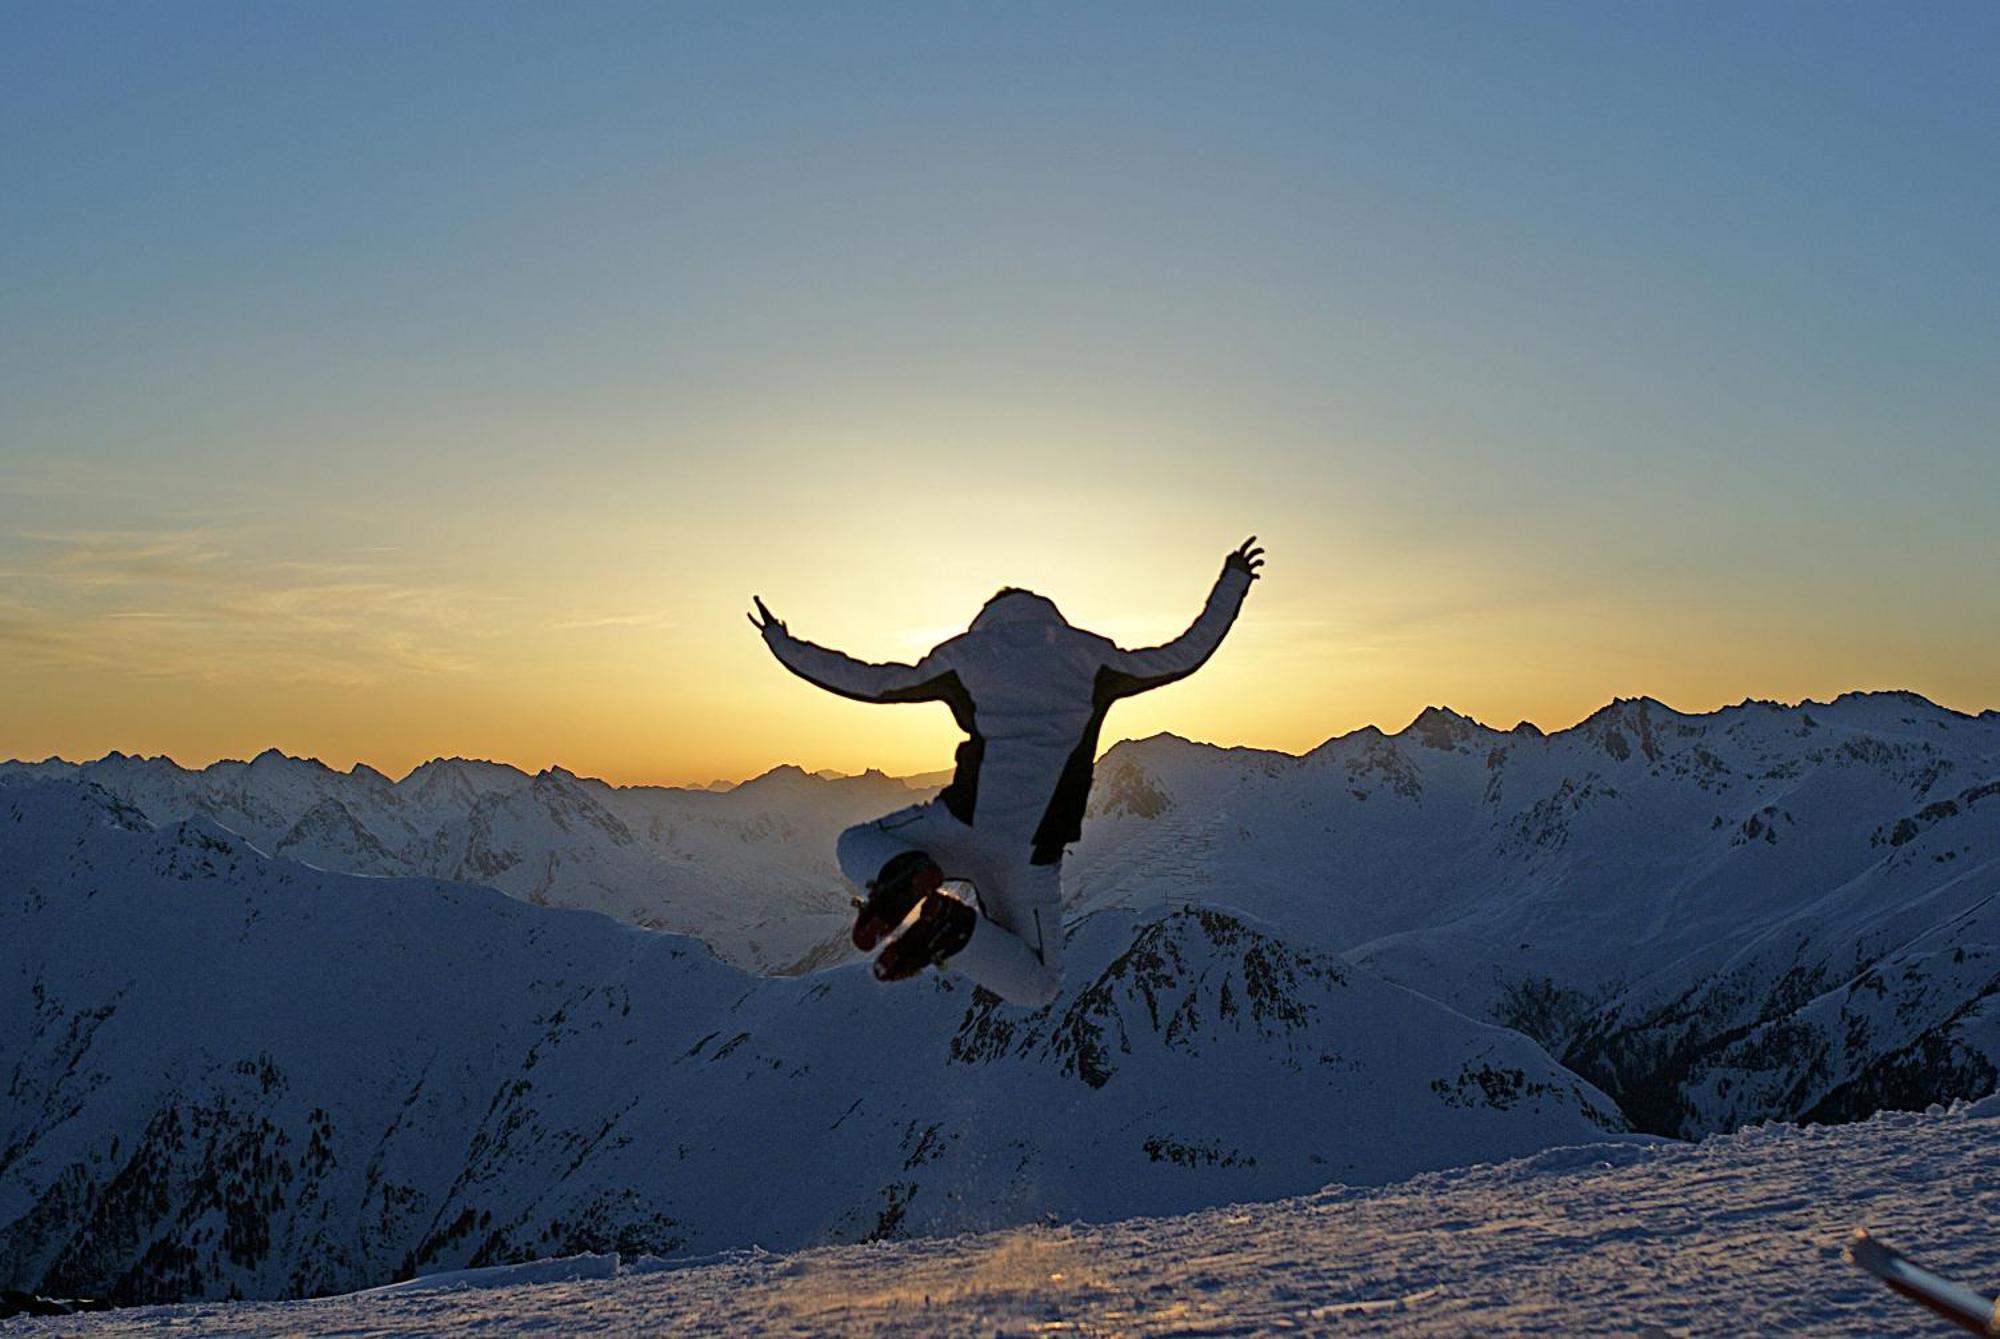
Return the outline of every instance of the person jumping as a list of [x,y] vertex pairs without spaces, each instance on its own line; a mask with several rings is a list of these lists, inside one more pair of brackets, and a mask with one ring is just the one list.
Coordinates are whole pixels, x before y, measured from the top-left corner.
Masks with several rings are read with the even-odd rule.
[[[837,840],[836,858],[844,876],[862,892],[852,941],[865,952],[886,940],[873,967],[877,979],[895,982],[942,963],[1012,1003],[1038,1008],[1053,1000],[1060,986],[1062,949],[1060,865],[1067,845],[1079,838],[1102,724],[1112,703],[1191,675],[1216,651],[1264,561],[1254,536],[1229,554],[1201,614],[1183,634],[1162,646],[1133,652],[1067,623],[1051,600],[1023,588],[1005,587],[985,603],[965,633],[949,639],[912,665],[867,663],[794,637],[756,595],[750,620],[779,662],[799,677],[840,696],[871,703],[944,702],[967,737],[957,748],[954,778],[934,799],[845,830]],[[972,884],[979,909],[941,890],[945,880]]]

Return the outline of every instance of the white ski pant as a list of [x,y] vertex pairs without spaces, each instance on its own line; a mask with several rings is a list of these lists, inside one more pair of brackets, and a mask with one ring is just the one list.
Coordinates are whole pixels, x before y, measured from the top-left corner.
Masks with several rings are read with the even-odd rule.
[[1022,839],[1015,854],[996,850],[994,842],[932,800],[844,830],[837,841],[836,856],[844,876],[862,892],[890,858],[908,850],[923,850],[939,865],[946,879],[972,883],[982,911],[970,940],[945,965],[1014,1004],[1038,1008],[1054,999],[1060,986],[1062,948],[1060,866],[1029,864],[1030,843]]

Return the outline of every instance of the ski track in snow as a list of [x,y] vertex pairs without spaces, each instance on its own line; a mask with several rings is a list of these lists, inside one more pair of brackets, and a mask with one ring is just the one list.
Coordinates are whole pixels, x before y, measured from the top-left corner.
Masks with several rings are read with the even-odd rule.
[[1944,1275],[1990,1294],[2000,1277],[2000,1097],[1942,1112],[1885,1115],[1850,1126],[1761,1126],[1691,1144],[1577,1146],[1369,1189],[1336,1187],[1299,1199],[1177,1216],[771,1254],[751,1251],[683,1265],[629,1266],[615,1278],[479,1288],[386,1291],[299,1302],[172,1306],[0,1325],[0,1334],[126,1336],[181,1329],[204,1334],[632,1333],[1245,1335],[1280,1332],[1411,1333],[1926,1334],[1945,1328],[1839,1258],[1848,1234],[1861,1224]]

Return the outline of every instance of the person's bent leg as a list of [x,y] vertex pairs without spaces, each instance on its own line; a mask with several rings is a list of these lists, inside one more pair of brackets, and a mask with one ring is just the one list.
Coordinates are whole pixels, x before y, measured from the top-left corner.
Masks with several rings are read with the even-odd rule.
[[836,861],[845,878],[858,889],[865,891],[891,858],[906,852],[923,849],[920,836],[923,825],[922,806],[912,806],[877,819],[858,824],[843,831],[836,840]]
[[963,975],[1010,1003],[1035,1008],[1048,1004],[1058,994],[1060,982],[1024,940],[982,915],[966,945],[943,964],[948,970]]
[[925,896],[936,889],[944,877],[941,861],[951,858],[954,833],[943,823],[957,823],[933,804],[914,806],[845,830],[836,841],[836,859],[848,880],[867,895],[856,900],[857,914],[851,938],[857,948],[870,952],[886,937],[893,934]]
[[1062,941],[1059,865],[1025,866],[1011,872],[1002,886],[981,889],[982,900],[988,902],[988,914],[981,915],[966,945],[946,960],[944,966],[1003,997],[1007,1002],[1033,1008],[1048,1004],[1059,992],[1061,981]]

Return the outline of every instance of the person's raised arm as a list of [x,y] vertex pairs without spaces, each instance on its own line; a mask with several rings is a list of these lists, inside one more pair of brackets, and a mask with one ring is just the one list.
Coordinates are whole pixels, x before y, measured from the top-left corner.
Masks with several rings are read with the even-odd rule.
[[748,616],[777,660],[794,674],[830,692],[863,702],[882,703],[947,700],[945,680],[951,673],[934,652],[917,665],[868,663],[791,636],[784,622],[775,618],[758,596],[753,596],[755,611]]
[[1194,672],[1214,653],[1233,623],[1251,583],[1259,577],[1264,553],[1253,536],[1229,555],[1200,615],[1182,635],[1161,646],[1140,650],[1119,650],[1107,667],[1115,677],[1112,685],[1118,696],[1127,696],[1171,683]]

